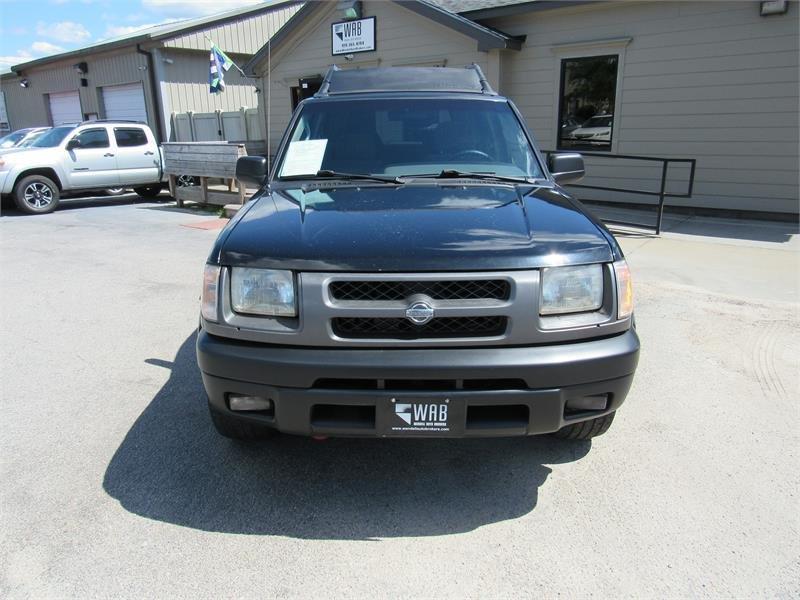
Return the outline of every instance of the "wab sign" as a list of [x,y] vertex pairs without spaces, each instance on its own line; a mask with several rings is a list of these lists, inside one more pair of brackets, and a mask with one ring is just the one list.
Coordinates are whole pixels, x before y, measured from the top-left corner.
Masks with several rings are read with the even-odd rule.
[[363,19],[333,23],[331,27],[332,35],[332,55],[337,55],[371,51],[375,51],[375,17],[371,17]]

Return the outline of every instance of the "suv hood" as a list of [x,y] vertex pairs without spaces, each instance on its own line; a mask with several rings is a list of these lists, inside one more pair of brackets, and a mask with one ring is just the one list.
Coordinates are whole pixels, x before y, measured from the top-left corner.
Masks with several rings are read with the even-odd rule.
[[374,185],[317,188],[307,191],[298,188],[276,190],[257,199],[243,209],[220,236],[211,259],[225,265],[231,265],[313,271],[390,271],[394,272],[520,269],[614,260],[613,239],[602,226],[582,212],[566,195],[551,187],[468,184],[414,183],[401,186]]

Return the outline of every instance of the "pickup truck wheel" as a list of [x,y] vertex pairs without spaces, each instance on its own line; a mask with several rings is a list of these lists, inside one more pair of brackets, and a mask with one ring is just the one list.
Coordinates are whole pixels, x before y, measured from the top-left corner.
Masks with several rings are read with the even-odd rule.
[[607,415],[590,420],[566,426],[561,429],[552,435],[559,438],[574,440],[588,440],[603,434],[609,429],[614,419],[615,411]]
[[20,211],[30,214],[44,214],[52,212],[58,206],[60,199],[58,186],[50,179],[41,175],[31,175],[21,179],[16,185],[14,191],[14,200]]
[[249,442],[265,440],[270,438],[276,435],[276,430],[231,417],[209,405],[209,409],[212,422],[218,433],[225,437],[240,441]]
[[133,188],[135,193],[142,197],[149,198],[153,198],[157,197],[163,188],[163,184],[148,185],[150,186],[135,187]]
[[126,188],[118,187],[114,188],[108,188],[105,190],[105,194],[109,196],[118,196],[123,194],[126,193]]

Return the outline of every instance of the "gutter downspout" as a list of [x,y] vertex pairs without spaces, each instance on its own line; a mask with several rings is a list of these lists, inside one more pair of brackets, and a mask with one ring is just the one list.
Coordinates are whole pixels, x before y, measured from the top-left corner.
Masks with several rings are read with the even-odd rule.
[[159,143],[164,143],[164,134],[161,120],[162,114],[161,100],[159,93],[159,87],[157,84],[153,56],[151,52],[142,49],[140,44],[136,44],[136,52],[147,57],[147,66],[149,83],[154,106],[156,115],[155,116],[156,136]]

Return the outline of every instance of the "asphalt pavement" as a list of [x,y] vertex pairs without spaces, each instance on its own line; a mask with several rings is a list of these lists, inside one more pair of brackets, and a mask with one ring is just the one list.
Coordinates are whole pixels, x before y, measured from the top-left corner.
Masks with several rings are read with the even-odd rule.
[[643,346],[634,386],[609,433],[589,443],[540,438],[489,440],[312,440],[287,436],[251,447],[219,437],[211,427],[193,351],[202,268],[217,231],[194,228],[214,216],[124,197],[116,200],[66,202],[58,212],[44,216],[0,215],[0,391],[0,598],[91,597],[573,597],[800,596],[800,461],[798,457],[800,413],[800,238],[792,224],[669,217],[665,235],[620,234],[635,280],[637,323]]

